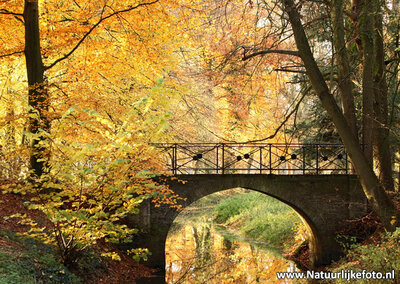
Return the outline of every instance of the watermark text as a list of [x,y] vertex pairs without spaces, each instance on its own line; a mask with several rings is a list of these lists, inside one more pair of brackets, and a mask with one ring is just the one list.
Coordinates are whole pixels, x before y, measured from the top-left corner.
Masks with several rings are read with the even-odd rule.
[[391,280],[395,279],[395,271],[388,272],[382,273],[383,272],[368,271],[364,270],[356,272],[352,270],[342,270],[338,272],[317,271],[309,270],[304,272],[277,272],[276,274],[278,279],[290,279],[294,280],[305,279],[314,279],[318,280],[325,279],[344,279],[348,281],[356,279],[384,279]]

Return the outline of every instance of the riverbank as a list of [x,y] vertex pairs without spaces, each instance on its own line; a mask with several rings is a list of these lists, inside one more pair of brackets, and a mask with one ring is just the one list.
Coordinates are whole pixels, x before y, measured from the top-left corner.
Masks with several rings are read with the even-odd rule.
[[239,189],[230,193],[232,195],[224,198],[216,205],[213,211],[214,221],[218,224],[228,227],[237,234],[257,241],[261,241],[283,249],[288,249],[303,242],[307,237],[306,229],[299,216],[295,211],[285,204],[278,200],[258,192]]

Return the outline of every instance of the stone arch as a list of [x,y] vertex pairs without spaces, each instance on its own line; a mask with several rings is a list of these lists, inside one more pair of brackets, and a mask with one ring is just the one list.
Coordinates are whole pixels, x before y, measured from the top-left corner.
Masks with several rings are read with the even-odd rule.
[[[311,266],[318,262],[322,257],[322,245],[320,239],[320,234],[312,219],[300,208],[294,204],[283,199],[279,197],[264,191],[258,189],[247,187],[240,187],[245,189],[261,193],[271,197],[285,204],[295,211],[306,227],[310,237],[309,243],[310,249],[310,258]],[[194,203],[200,199],[209,195],[219,192],[234,189],[232,188],[224,188],[222,184],[222,186],[210,193],[205,194],[201,196],[197,196],[189,202],[185,202],[183,209],[189,207]],[[170,228],[175,220],[179,215],[179,212],[171,218],[170,227],[168,228],[167,237]],[[166,238],[164,243],[166,242],[167,238]]]
[[[303,175],[283,176],[247,174],[233,174],[231,175],[183,175],[178,177],[186,183],[179,182],[175,179],[168,180],[168,184],[179,196],[183,198],[182,207],[185,208],[195,201],[207,195],[223,190],[240,187],[261,192],[279,200],[292,208],[302,217],[309,228],[312,236],[311,245],[312,255],[310,256],[314,266],[328,264],[339,257],[342,253],[340,244],[336,240],[336,234],[348,224],[344,221],[364,216],[366,212],[366,199],[356,176],[331,175],[329,176]],[[158,268],[161,274],[165,274],[165,243],[169,229],[173,221],[179,213],[167,206],[153,207],[148,203],[141,216],[142,224],[147,224],[144,229],[148,233],[144,233],[137,238],[135,243],[137,247],[148,247],[152,253],[147,265]]]

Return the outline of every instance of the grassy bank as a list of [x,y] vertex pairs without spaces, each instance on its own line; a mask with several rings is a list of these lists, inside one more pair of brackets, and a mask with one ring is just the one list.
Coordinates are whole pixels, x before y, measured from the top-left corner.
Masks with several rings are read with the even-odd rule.
[[264,194],[253,191],[249,192],[237,191],[237,194],[232,195],[225,198],[221,199],[219,203],[214,207],[213,214],[215,222],[236,230],[239,234],[252,239],[268,243],[274,246],[281,247],[294,244],[297,233],[303,235],[298,237],[304,237],[304,227],[299,216],[288,206],[277,200]]

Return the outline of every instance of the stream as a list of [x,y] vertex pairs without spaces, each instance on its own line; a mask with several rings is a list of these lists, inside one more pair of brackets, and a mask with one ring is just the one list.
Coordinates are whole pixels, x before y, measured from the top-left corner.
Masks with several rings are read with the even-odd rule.
[[[179,215],[175,223],[175,227],[171,230],[166,243],[166,277],[167,283],[290,283],[296,283],[289,280],[276,280],[276,272],[291,271],[298,271],[294,263],[284,258],[281,250],[264,243],[240,237],[230,229],[213,223],[211,218],[199,214],[193,209]],[[195,216],[192,220],[189,216]]]

